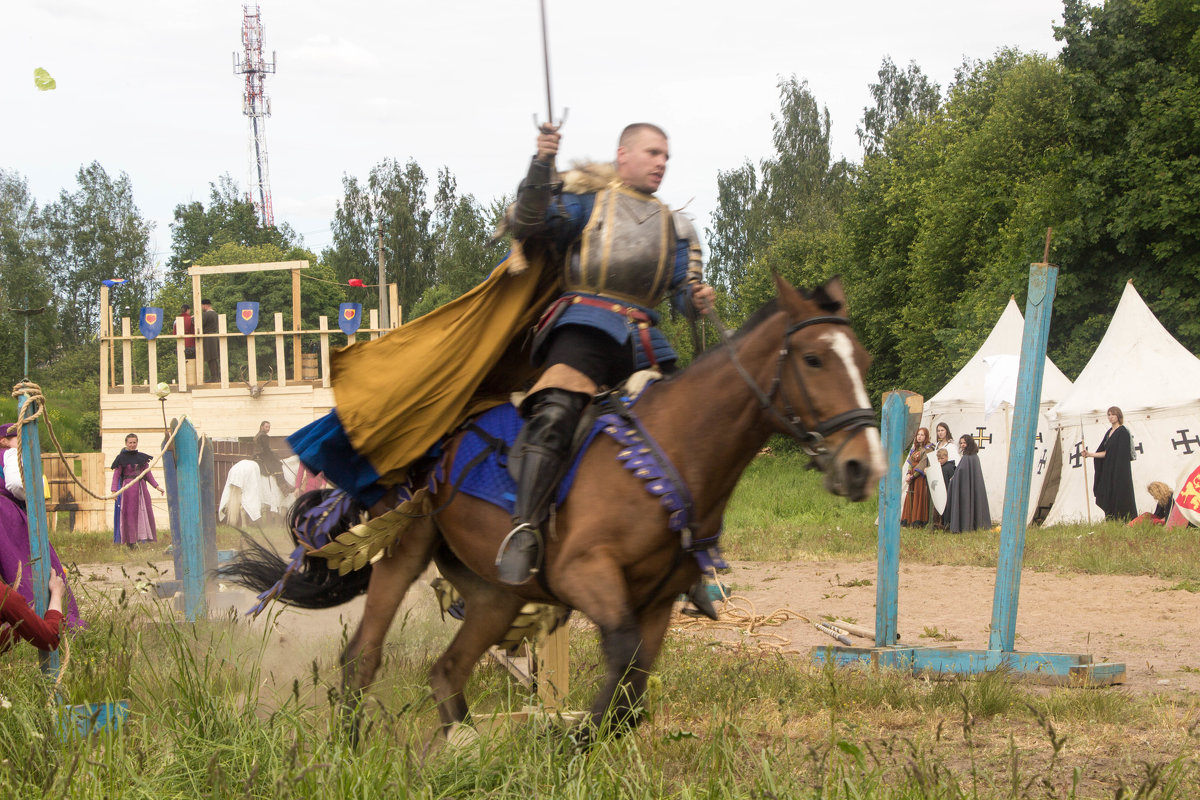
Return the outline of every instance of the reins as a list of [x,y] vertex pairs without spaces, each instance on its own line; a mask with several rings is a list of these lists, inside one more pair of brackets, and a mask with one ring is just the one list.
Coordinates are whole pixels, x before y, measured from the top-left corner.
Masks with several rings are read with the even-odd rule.
[[[790,364],[792,372],[810,416],[815,422],[815,428],[809,429],[800,416],[795,412],[782,388],[783,367],[791,350],[790,337],[803,328],[818,324],[851,325],[846,317],[827,315],[814,317],[794,323],[785,331],[782,345],[777,356],[775,376],[769,390],[765,393],[741,362],[736,348],[732,346],[730,333],[721,320],[714,307],[710,306],[708,313],[730,353],[731,361],[741,377],[754,394],[761,409],[769,413],[817,464],[823,470],[831,455],[824,443],[829,434],[844,430],[852,433],[876,425],[874,411],[868,408],[853,409],[823,420],[819,417],[802,375],[794,364]],[[776,408],[773,401],[777,393],[782,398],[786,414]],[[852,437],[847,436],[831,457],[835,458]]]

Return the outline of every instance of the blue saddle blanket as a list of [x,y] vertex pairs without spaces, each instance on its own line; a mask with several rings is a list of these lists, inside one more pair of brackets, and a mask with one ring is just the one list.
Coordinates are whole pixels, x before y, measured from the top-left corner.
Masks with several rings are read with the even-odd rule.
[[[507,472],[507,452],[502,454],[493,449],[484,459],[464,475],[466,469],[482,451],[490,449],[492,444],[468,427],[458,446],[450,474],[450,481],[464,493],[500,506],[512,514],[515,508],[516,484]],[[524,424],[516,408],[508,402],[481,414],[472,421],[473,425],[510,447]],[[579,459],[599,429],[599,423],[592,429],[559,487],[555,500],[556,505],[564,503],[575,478]]]

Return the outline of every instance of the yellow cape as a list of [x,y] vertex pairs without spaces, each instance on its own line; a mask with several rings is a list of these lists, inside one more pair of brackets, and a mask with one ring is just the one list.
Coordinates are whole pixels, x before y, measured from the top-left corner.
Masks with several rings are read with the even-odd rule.
[[[338,417],[353,447],[369,461],[387,486],[403,481],[407,467],[441,437],[471,415],[506,400],[510,392],[521,387],[536,373],[530,362],[530,329],[559,291],[559,269],[541,248],[529,247],[523,257],[516,247],[483,283],[448,304],[373,341],[356,343],[332,354],[331,375]],[[526,260],[529,268],[512,266]]]

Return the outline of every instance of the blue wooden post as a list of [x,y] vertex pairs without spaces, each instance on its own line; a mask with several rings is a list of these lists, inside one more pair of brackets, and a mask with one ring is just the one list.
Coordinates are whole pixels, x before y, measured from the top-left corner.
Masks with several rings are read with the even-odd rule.
[[[21,457],[24,469],[23,479],[25,490],[35,610],[38,615],[44,617],[49,604],[48,581],[52,571],[41,459],[40,441],[36,422],[21,426]],[[40,651],[42,669],[46,672],[57,672],[59,665],[59,655],[57,651],[48,652]],[[37,402],[30,400],[25,391],[18,396],[18,417],[27,404]],[[28,415],[37,412],[35,405],[28,408]]]
[[884,396],[882,418],[882,435],[885,453],[886,469],[879,491],[878,548],[875,641],[876,647],[891,646],[897,644],[898,584],[902,475],[900,466],[905,456],[905,436],[908,425],[909,408],[902,393],[890,392]]
[[1039,414],[1047,341],[1056,286],[1058,268],[1045,262],[1031,265],[1012,432],[1010,443],[999,554],[989,641],[989,650],[1013,651],[1032,468]]
[[[178,480],[175,467],[174,451],[167,449],[163,454],[161,462],[164,474],[164,486],[167,498],[169,524],[171,533],[174,576],[176,580],[181,581],[183,573],[182,561],[178,486]],[[162,446],[166,447],[166,437]],[[172,427],[176,424],[173,420]]]
[[185,616],[191,622],[207,616],[205,590],[206,579],[203,552],[203,525],[201,515],[197,433],[189,421],[184,418],[174,442],[175,468],[178,487],[180,535],[175,547],[180,551],[185,602]]
[[217,500],[215,486],[215,462],[211,438],[204,437],[201,447],[202,453],[199,464],[201,516],[203,531],[203,551],[206,574],[212,574],[217,568],[216,528],[217,522]]

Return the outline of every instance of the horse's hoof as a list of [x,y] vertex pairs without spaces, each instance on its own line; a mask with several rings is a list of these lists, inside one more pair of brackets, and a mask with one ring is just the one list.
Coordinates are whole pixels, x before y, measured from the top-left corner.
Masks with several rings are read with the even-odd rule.
[[479,735],[475,728],[468,724],[461,722],[455,722],[446,731],[446,736],[447,744],[453,747],[463,748],[473,746],[479,738]]

